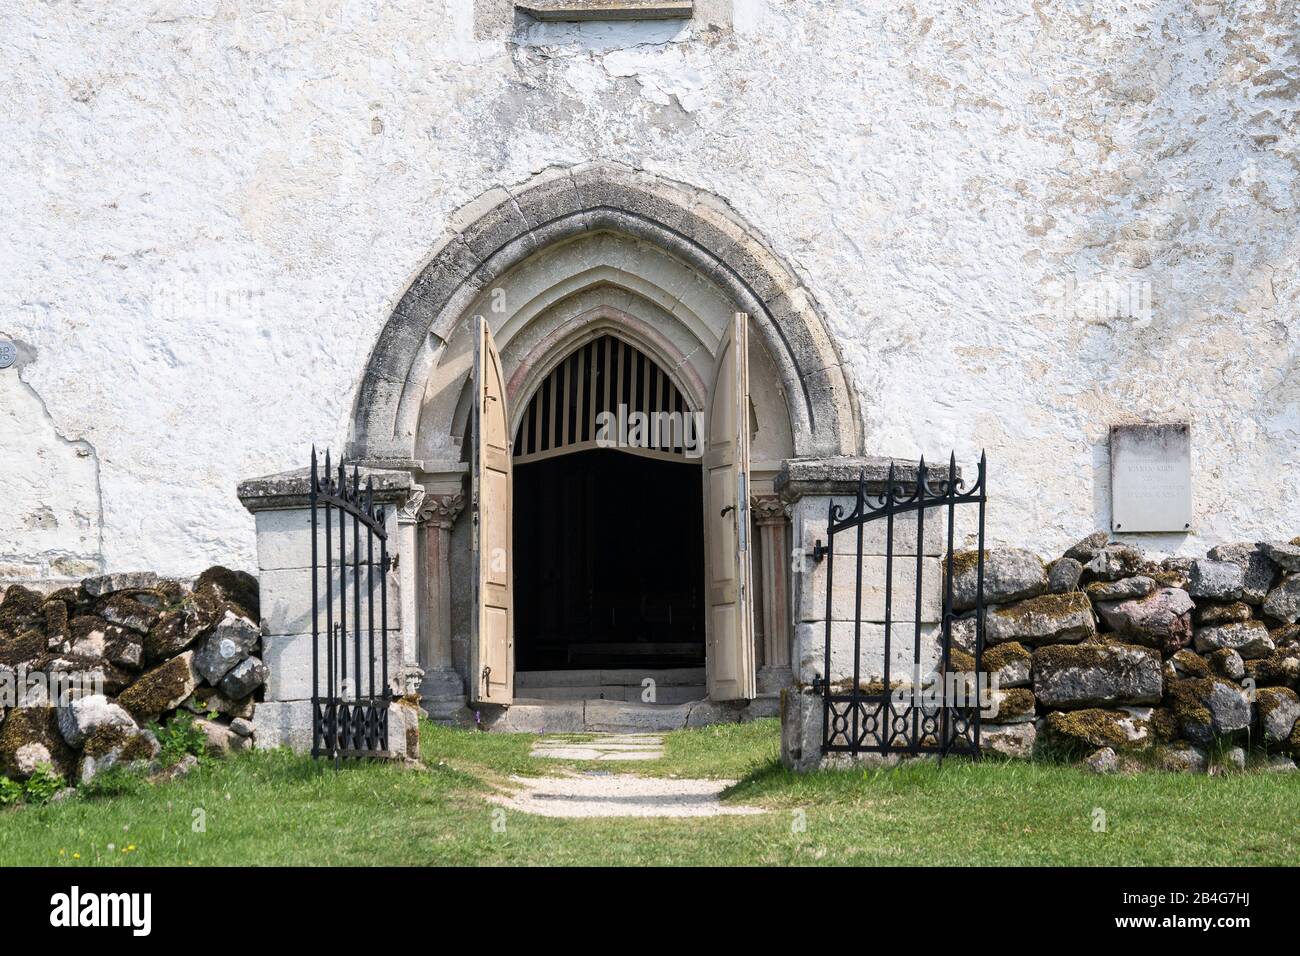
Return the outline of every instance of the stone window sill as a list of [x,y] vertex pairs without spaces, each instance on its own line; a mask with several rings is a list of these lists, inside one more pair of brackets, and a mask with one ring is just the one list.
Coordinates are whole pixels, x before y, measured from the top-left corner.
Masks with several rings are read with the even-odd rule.
[[516,9],[538,20],[579,22],[584,21],[674,19],[689,19],[693,14],[693,0],[525,0],[515,4]]

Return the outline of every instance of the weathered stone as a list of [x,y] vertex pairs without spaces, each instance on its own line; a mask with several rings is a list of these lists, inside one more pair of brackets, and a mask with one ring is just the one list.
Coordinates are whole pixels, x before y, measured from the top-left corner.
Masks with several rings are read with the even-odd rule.
[[150,732],[136,728],[116,725],[105,725],[94,731],[86,740],[76,770],[77,782],[83,784],[88,782],[100,773],[118,764],[145,766],[157,755],[160,749],[157,739]]
[[1190,649],[1184,648],[1175,652],[1169,660],[1178,677],[1205,677],[1210,675],[1211,669],[1208,661]]
[[1294,543],[1278,542],[1264,542],[1259,545],[1259,549],[1271,560],[1287,572],[1300,571],[1300,546]]
[[60,600],[46,600],[42,607],[44,617],[43,626],[48,645],[53,646],[67,638],[69,621],[69,609],[68,604]]
[[1202,773],[1206,771],[1208,764],[1208,759],[1205,751],[1189,744],[1174,744],[1164,749],[1161,754],[1161,766],[1163,770],[1171,772],[1181,772]]
[[953,620],[950,631],[952,646],[968,654],[973,654],[976,648],[977,634],[977,626],[976,615],[972,614]]
[[142,675],[120,695],[119,702],[139,720],[153,719],[178,706],[193,693],[199,682],[200,676],[194,666],[194,652],[188,651],[167,661]]
[[254,712],[255,704],[252,698],[234,699],[229,698],[216,688],[206,687],[199,687],[181,706],[195,714],[219,714],[231,717],[244,718],[251,718]]
[[91,734],[102,727],[111,726],[135,729],[136,724],[126,710],[103,695],[97,694],[79,698],[57,709],[58,728],[66,742],[73,748],[80,748]]
[[231,669],[220,681],[219,688],[222,694],[233,700],[247,699],[260,687],[264,684],[269,674],[269,668],[257,657],[248,657]]
[[1149,719],[1136,710],[1111,710],[1095,708],[1072,711],[1057,711],[1047,714],[1045,726],[1048,736],[1053,742],[1076,749],[1087,749],[1106,747],[1119,751],[1139,750],[1149,746],[1153,738]]
[[1031,690],[1025,686],[1020,688],[1000,689],[990,692],[989,698],[985,703],[985,719],[1002,724],[1009,724],[1035,720],[1035,699]]
[[1265,745],[1271,747],[1287,743],[1300,716],[1300,699],[1294,691],[1286,687],[1270,687],[1258,689],[1256,699],[1260,725]]
[[1115,772],[1118,768],[1119,764],[1116,752],[1109,747],[1104,747],[1093,752],[1084,762],[1085,767],[1094,773],[1103,774]]
[[1242,597],[1244,576],[1240,566],[1232,562],[1200,559],[1193,561],[1189,578],[1189,592],[1193,598],[1226,601],[1236,600]]
[[1238,565],[1243,573],[1242,600],[1251,605],[1259,606],[1264,600],[1278,575],[1278,566],[1254,543],[1235,543],[1215,546],[1208,553],[1209,559],[1217,561],[1228,561]]
[[230,729],[236,734],[243,737],[253,737],[255,728],[251,720],[243,718],[234,718],[230,724]]
[[1112,544],[1101,548],[1085,566],[1085,573],[1093,580],[1117,580],[1137,574],[1142,568],[1145,562],[1141,551],[1128,545]]
[[1248,621],[1239,623],[1200,628],[1195,630],[1195,648],[1203,654],[1217,649],[1226,648],[1236,650],[1243,659],[1260,659],[1268,656],[1276,649],[1269,635],[1267,627],[1260,621]]
[[232,740],[237,737],[229,726],[204,718],[196,718],[193,725],[204,733],[206,740],[206,751],[213,756],[224,756],[232,750]]
[[1270,773],[1292,773],[1297,771],[1297,765],[1294,760],[1280,755],[1276,755],[1269,758],[1263,766],[1264,771]]
[[1183,737],[1199,745],[1207,745],[1217,738],[1247,730],[1251,722],[1251,704],[1248,696],[1242,688],[1220,678],[1192,678],[1175,681],[1169,688],[1173,711]]
[[1285,578],[1267,594],[1262,606],[1263,613],[1272,618],[1285,624],[1296,622],[1300,617],[1300,575],[1292,575]]
[[227,603],[212,589],[188,595],[178,606],[164,611],[144,640],[145,661],[155,663],[180,653],[211,632],[223,618],[228,609]]
[[76,756],[60,734],[55,709],[48,707],[23,707],[10,710],[0,728],[0,775],[16,779],[27,779],[41,764],[49,764],[55,772],[66,778],[74,769]]
[[1191,615],[1194,603],[1186,591],[1174,588],[1161,588],[1146,597],[1120,602],[1098,602],[1096,609],[1108,627],[1128,637],[1135,643],[1165,649],[1168,653],[1190,642],[1192,636]]
[[1101,549],[1105,547],[1109,539],[1109,535],[1104,531],[1097,531],[1084,538],[1066,551],[1064,556],[1085,565],[1094,558]]
[[981,729],[981,749],[987,752],[997,753],[1011,758],[1028,759],[1033,755],[1037,734],[1036,725],[1031,722],[1008,724],[982,724]]
[[1052,562],[1048,567],[1048,588],[1050,593],[1065,593],[1077,589],[1083,570],[1083,565],[1073,557],[1062,557]]
[[[1212,672],[1217,675],[1235,681],[1240,681],[1246,673],[1244,662],[1240,654],[1236,650],[1228,648],[1221,648],[1210,653],[1206,659]],[[1209,676],[1207,675],[1187,675],[1191,676]]]
[[137,670],[142,662],[143,651],[139,636],[134,632],[108,622],[98,616],[82,615],[73,618],[69,624],[67,639],[59,649],[60,654],[74,660],[92,662],[105,661],[130,670]]
[[1245,673],[1258,687],[1271,686],[1293,686],[1300,682],[1300,655],[1292,648],[1286,652],[1278,651],[1264,659],[1244,661]]
[[1251,606],[1243,601],[1222,603],[1213,602],[1197,604],[1195,619],[1198,624],[1205,626],[1243,622],[1251,620],[1253,612]]
[[157,573],[145,571],[146,572],[122,572],[86,578],[82,580],[81,587],[91,598],[100,598],[113,592],[155,588],[159,581]]
[[[220,621],[199,646],[195,654],[195,666],[205,680],[214,687],[237,664],[249,656],[257,647],[260,641],[260,630],[254,622],[228,608]],[[247,694],[233,694],[234,697],[241,697]]]
[[[999,549],[984,552],[984,606],[1008,603],[1043,594],[1047,588],[1047,575],[1041,559],[1032,552],[1021,549]],[[953,553],[953,608],[958,611],[972,609],[977,605],[978,551],[962,551]]]
[[1159,703],[1164,688],[1160,655],[1152,649],[1131,645],[1080,644],[1041,647],[1033,652],[1033,670],[1034,690],[1039,702],[1049,707],[1076,708],[1122,704]]
[[159,613],[157,609],[137,599],[137,595],[129,592],[115,592],[101,599],[96,605],[96,614],[108,622],[145,635],[157,620]]
[[1079,591],[1062,594],[1047,594],[1024,600],[1014,604],[987,609],[985,617],[985,641],[990,645],[1013,641],[1031,645],[1077,642],[1096,634],[1096,625],[1091,605],[1086,595]]
[[1142,574],[1129,578],[1125,578],[1114,581],[1095,581],[1088,584],[1084,589],[1090,600],[1113,602],[1130,600],[1147,596],[1156,590],[1156,582]]
[[246,572],[233,570],[220,566],[213,566],[199,575],[194,584],[194,593],[211,592],[235,607],[242,615],[255,621],[260,620],[259,586],[256,578]]
[[11,667],[34,664],[47,651],[47,641],[43,631],[35,627],[31,627],[19,632],[14,632],[0,629],[0,665]]
[[44,613],[43,606],[46,600],[39,594],[21,585],[16,584],[7,588],[0,604],[0,630],[14,633],[44,624]]
[[1300,651],[1300,624],[1292,623],[1275,628],[1270,629],[1270,636],[1279,650],[1294,647]]
[[992,685],[1003,688],[1028,687],[1031,681],[1031,655],[1019,642],[1007,642],[985,650],[981,662],[984,669],[989,675],[989,680]]

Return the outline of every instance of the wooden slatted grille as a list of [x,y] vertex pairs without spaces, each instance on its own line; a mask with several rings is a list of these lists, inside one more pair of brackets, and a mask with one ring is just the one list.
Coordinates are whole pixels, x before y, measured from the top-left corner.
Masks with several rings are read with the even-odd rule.
[[[528,403],[515,436],[513,454],[517,463],[601,447],[618,447],[638,453],[680,458],[698,446],[698,432],[685,398],[670,377],[651,359],[632,345],[612,335],[604,335],[581,346],[557,365],[539,386]],[[635,413],[644,413],[653,423],[634,446],[608,445],[608,437],[624,433],[609,427],[611,422],[630,422]]]

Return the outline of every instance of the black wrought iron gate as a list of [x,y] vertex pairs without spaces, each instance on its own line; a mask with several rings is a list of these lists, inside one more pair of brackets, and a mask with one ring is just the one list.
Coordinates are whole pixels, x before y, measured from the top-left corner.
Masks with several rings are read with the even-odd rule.
[[[825,645],[821,687],[823,694],[823,753],[980,753],[983,637],[984,528],[987,472],[985,456],[981,456],[976,479],[969,487],[959,479],[954,454],[945,475],[932,477],[922,458],[912,490],[899,480],[891,463],[882,491],[870,494],[865,474],[860,473],[854,507],[846,516],[843,504],[830,503],[827,546],[816,548],[815,559],[826,561]],[[963,504],[977,508],[977,547],[974,559],[974,673],[952,668],[952,631],[954,620],[954,544],[957,508]],[[898,616],[912,628],[912,670],[906,676],[891,672],[895,610],[894,580],[895,518],[915,515],[915,557],[915,590],[911,617]],[[883,652],[879,673],[863,674],[863,590],[864,532],[877,521],[885,524]],[[937,637],[939,662],[935,672],[922,675],[924,580],[927,513],[947,511],[933,518],[946,521],[946,546],[943,550],[942,617]],[[856,546],[840,559],[856,554],[851,569],[854,579],[852,676],[832,672],[836,537],[855,532]]]
[[350,483],[344,460],[334,470],[327,450],[322,473],[313,447],[310,472],[312,595],[313,755],[335,758],[387,755],[391,692],[388,677],[388,622],[387,579],[390,568],[384,508],[375,506],[373,478],[362,486],[358,469],[353,465]]

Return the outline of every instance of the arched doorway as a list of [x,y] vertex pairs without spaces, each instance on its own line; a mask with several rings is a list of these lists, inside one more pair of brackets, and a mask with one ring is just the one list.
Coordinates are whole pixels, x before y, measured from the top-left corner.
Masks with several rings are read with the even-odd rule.
[[[814,302],[788,269],[715,197],[619,167],[597,165],[547,172],[496,201],[478,201],[461,219],[395,308],[374,351],[358,396],[350,448],[360,459],[410,470],[425,496],[418,515],[422,564],[410,572],[422,583],[416,628],[402,627],[408,641],[416,631],[426,700],[457,692],[485,702],[513,700],[515,669],[529,660],[513,639],[538,555],[527,569],[507,568],[490,588],[484,584],[484,539],[503,534],[480,495],[483,385],[475,376],[487,353],[477,344],[486,337],[499,379],[499,433],[518,443],[520,420],[550,373],[604,335],[630,345],[679,390],[684,405],[722,421],[705,432],[729,437],[697,464],[677,463],[697,473],[705,542],[704,657],[714,699],[753,696],[755,662],[764,667],[766,637],[788,642],[788,530],[771,482],[787,458],[857,454],[860,432],[856,402]],[[523,581],[522,601],[492,618],[508,635],[508,652],[487,665],[501,684],[499,698],[474,687],[484,668],[482,634],[490,630],[481,596],[494,588],[512,589]],[[617,466],[582,463],[574,480],[592,480],[605,467],[603,485],[647,486],[650,458],[635,475],[608,471]],[[654,596],[673,582],[638,587],[647,599],[635,643],[651,643]],[[749,646],[714,642],[712,635],[736,632],[749,614],[755,620]],[[709,523],[728,518],[725,493],[742,521],[729,533],[710,534]],[[737,548],[749,554],[732,576],[709,577]],[[578,468],[579,456],[604,449],[587,448],[553,456],[553,469]],[[739,314],[749,348],[733,350]],[[745,590],[751,606],[741,614],[734,602],[736,590]],[[521,496],[537,496],[551,479],[539,478]],[[540,457],[519,465],[519,474],[552,460]],[[733,452],[743,437],[744,467]],[[765,659],[789,669],[774,652]],[[757,594],[745,579],[763,582]]]
[[669,374],[632,343],[605,331],[566,354],[540,383],[519,414],[513,444],[514,488],[515,628],[517,692],[520,696],[556,696],[566,691],[619,699],[651,674],[667,671],[696,671],[694,682],[685,673],[671,675],[678,685],[704,687],[705,637],[703,487],[702,482],[703,422]]

